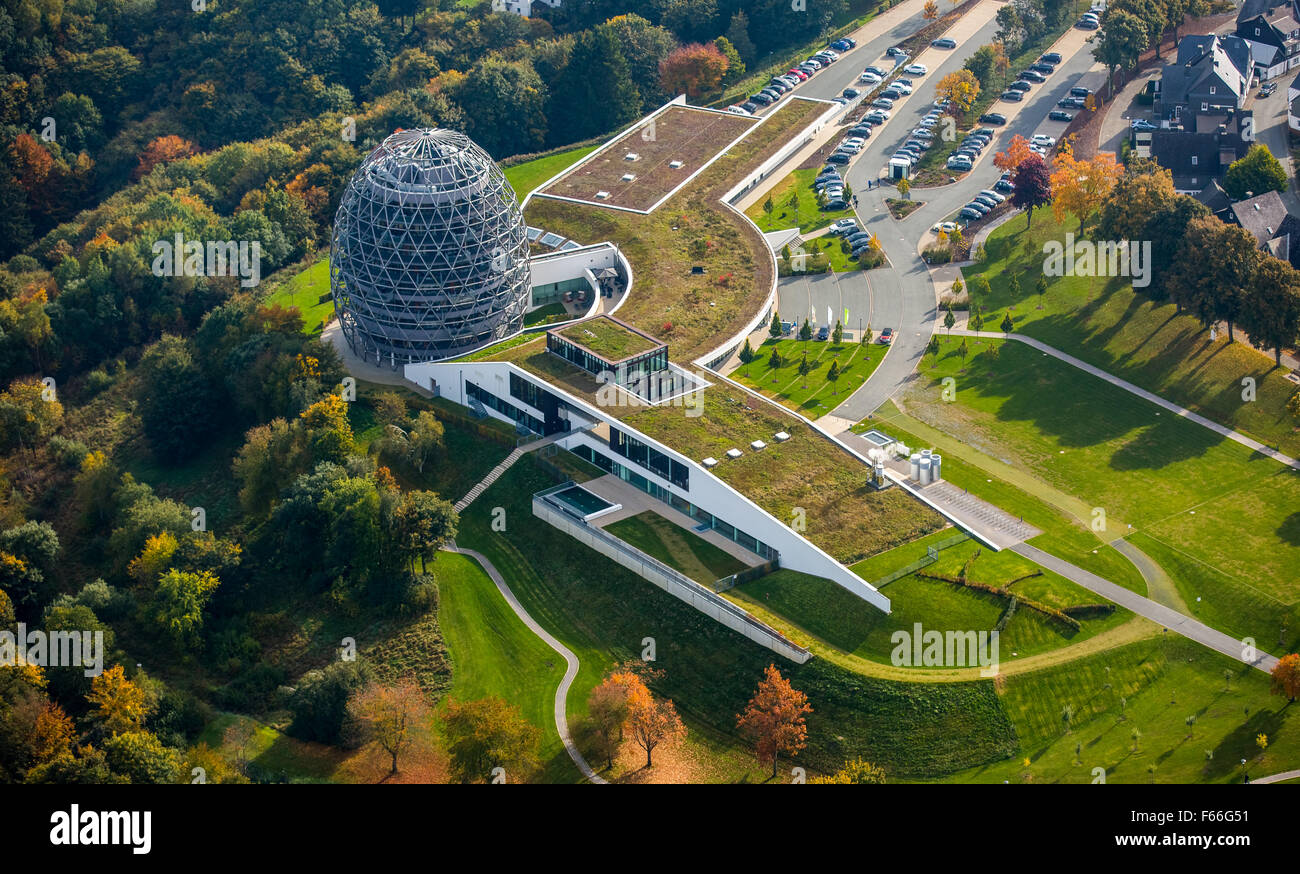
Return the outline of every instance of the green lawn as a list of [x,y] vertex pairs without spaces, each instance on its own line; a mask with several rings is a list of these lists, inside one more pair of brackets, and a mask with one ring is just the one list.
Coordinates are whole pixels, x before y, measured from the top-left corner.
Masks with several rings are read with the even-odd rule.
[[553,718],[554,693],[565,673],[565,660],[524,625],[507,603],[492,581],[472,558],[452,553],[439,553],[434,569],[439,588],[439,618],[452,664],[452,684],[447,696],[463,702],[493,696],[500,697],[519,707],[524,717],[541,731],[543,739],[539,754],[552,770],[541,777],[545,782],[572,782],[577,776],[576,768],[564,752]]
[[[986,325],[997,325],[1009,308],[1016,323],[1016,329],[1218,422],[1249,435],[1292,456],[1300,456],[1300,430],[1285,411],[1285,402],[1298,387],[1284,378],[1285,370],[1274,367],[1271,358],[1241,343],[1229,344],[1223,334],[1214,342],[1193,316],[1176,314],[1173,304],[1155,303],[1121,278],[1060,277],[1050,280],[1046,294],[1039,300],[1033,288],[1042,271],[1044,242],[1078,229],[1074,221],[1055,222],[1050,209],[1036,210],[1029,231],[1024,218],[1016,218],[993,231],[985,245],[985,261],[964,270],[967,286],[975,275],[987,278],[992,289],[988,299],[977,302],[986,308]],[[1255,379],[1256,400],[1243,401],[1243,378]],[[1011,295],[1010,277],[1017,276],[1022,291],[1018,297]]]
[[[1253,605],[1273,605],[1264,623],[1275,640],[1281,622],[1300,598],[1300,533],[1296,529],[1296,508],[1300,506],[1300,474],[1196,424],[1174,416],[1122,390],[1015,342],[997,340],[972,343],[973,354],[963,362],[948,343],[937,363],[927,358],[920,369],[921,378],[902,395],[909,414],[955,441],[971,446],[1041,480],[1048,488],[1078,498],[1088,510],[1085,521],[1104,510],[1107,539],[1139,533],[1214,572],[1198,576],[1200,593],[1223,610],[1247,590]],[[954,378],[955,400],[947,403],[941,396],[944,378]],[[1230,590],[1216,591],[1211,581],[1223,577],[1238,581]],[[1000,345],[1000,357],[992,362],[985,352],[991,343]]]
[[605,526],[604,530],[654,558],[674,568],[697,582],[707,585],[745,569],[747,565],[720,548],[652,511],[645,511],[636,515]]
[[502,168],[506,177],[521,202],[532,190],[578,161],[598,148],[598,143],[571,149]]
[[[885,591],[891,601],[891,614],[883,613],[831,581],[783,569],[732,590],[738,602],[770,610],[844,653],[881,663],[889,663],[894,646],[891,637],[897,631],[911,632],[917,622],[927,631],[993,630],[1007,605],[1007,598],[919,575],[928,573],[955,577],[976,552],[980,553],[971,565],[969,580],[997,586],[1009,586],[1011,591],[1056,608],[1098,603],[1101,599],[1053,573],[1020,580],[1038,569],[1031,562],[1009,551],[995,553],[970,540],[941,551],[937,562],[889,584]],[[1005,663],[1078,642],[1126,622],[1133,615],[1122,609],[1104,617],[1082,621],[1080,630],[1069,630],[1022,604],[1000,634],[999,659]],[[852,569],[869,582],[888,569],[905,566],[924,554],[925,539],[855,565]]]
[[[551,484],[533,465],[520,461],[467,510],[457,542],[484,552],[493,560],[529,612],[578,655],[583,665],[569,700],[570,719],[580,728],[587,694],[612,664],[639,656],[645,636],[656,638],[658,667],[666,674],[655,690],[673,698],[703,756],[701,779],[713,781],[761,781],[767,776],[735,736],[735,720],[766,665],[776,662],[794,685],[807,693],[815,712],[809,716],[809,747],[795,761],[817,771],[838,768],[845,759],[859,754],[884,765],[892,775],[946,774],[970,764],[1004,759],[1015,750],[1015,741],[990,681],[928,685],[891,682],[857,675],[817,657],[798,667],[747,640],[554,529],[531,519],[530,495]],[[499,533],[490,529],[492,506],[504,506],[508,519],[527,519]]]
[[[783,339],[766,341],[756,350],[758,357],[750,365],[741,365],[728,376],[813,419],[829,412],[862,385],[882,360],[888,348],[879,344],[843,343],[838,345],[828,342]],[[834,384],[827,378],[832,361],[839,361],[840,375]],[[805,351],[812,369],[806,377],[799,374],[799,366]],[[774,370],[769,366],[773,349],[779,351],[784,365]]]
[[[856,217],[851,207],[840,210],[823,210],[818,204],[812,185],[820,168],[795,169],[774,186],[764,200],[751,205],[745,213],[763,232],[798,228],[805,234],[827,226],[837,219]],[[766,206],[769,201],[772,205],[772,211],[768,213]]]
[[[1268,676],[1172,634],[1087,657],[1052,669],[1008,677],[1001,698],[1015,724],[1024,757],[964,771],[951,779],[958,782],[1096,783],[1095,768],[1102,768],[1107,783],[1241,783],[1243,758],[1252,777],[1300,767],[1300,710],[1268,692]],[[1268,737],[1269,746],[1262,755],[1255,738],[1262,733]],[[1066,706],[1073,709],[1068,725],[1064,717]]]
[[330,291],[329,258],[323,258],[272,290],[264,302],[268,305],[279,304],[284,307],[297,306],[304,320],[304,331],[311,336],[319,335],[328,321],[332,319],[334,310],[332,299],[328,296]]
[[[229,713],[221,713],[204,727],[198,738],[198,742],[205,743],[214,750],[222,749],[226,730],[238,723],[250,723],[254,729],[246,754],[254,772],[295,782],[330,782],[349,753],[340,748],[298,740],[248,717]],[[226,751],[229,757],[234,751]]]
[[529,327],[563,321],[569,318],[568,311],[562,302],[552,302],[529,312],[525,316],[525,327]]

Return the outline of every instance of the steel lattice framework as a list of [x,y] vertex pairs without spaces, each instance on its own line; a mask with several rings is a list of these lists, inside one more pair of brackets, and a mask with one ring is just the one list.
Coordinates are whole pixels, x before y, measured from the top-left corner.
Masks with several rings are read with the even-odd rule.
[[488,344],[521,330],[531,290],[526,225],[513,190],[491,157],[465,134],[443,129],[416,129],[395,132],[366,157],[346,188],[335,219],[330,270],[331,291],[343,334],[354,353],[363,359],[396,367],[404,363],[445,358]]

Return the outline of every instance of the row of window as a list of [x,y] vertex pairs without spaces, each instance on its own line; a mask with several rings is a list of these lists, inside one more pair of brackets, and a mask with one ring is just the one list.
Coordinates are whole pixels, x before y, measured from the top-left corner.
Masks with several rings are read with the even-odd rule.
[[683,489],[689,489],[689,466],[628,435],[616,428],[611,426],[609,430],[609,446],[612,451],[655,473],[664,479]]
[[466,381],[466,394],[471,398],[477,400],[485,406],[509,417],[519,424],[538,434],[543,434],[545,426],[543,422],[525,411],[487,391],[474,383]]
[[647,478],[586,445],[578,445],[571,451],[576,455],[632,485],[730,539],[767,561],[779,557],[778,551],[772,547]]

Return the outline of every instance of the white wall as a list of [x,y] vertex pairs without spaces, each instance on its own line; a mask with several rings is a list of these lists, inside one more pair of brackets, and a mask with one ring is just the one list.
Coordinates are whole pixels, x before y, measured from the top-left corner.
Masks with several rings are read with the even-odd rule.
[[[885,612],[890,612],[890,600],[814,544],[717,477],[694,458],[690,458],[619,421],[614,417],[531,374],[506,362],[471,362],[421,363],[406,365],[405,376],[423,387],[430,387],[430,380],[436,380],[442,397],[465,406],[464,381],[469,380],[541,418],[542,413],[509,396],[509,375],[512,371],[568,401],[593,421],[604,421],[690,467],[690,489],[683,490],[651,472],[623,459],[619,461],[674,494],[681,496],[779,551],[782,567],[829,579]],[[616,458],[604,442],[588,433],[578,431],[558,441],[564,448],[583,442],[608,456]],[[489,408],[489,415],[506,420],[504,416]],[[738,446],[742,451],[753,452],[746,446]],[[862,474],[865,479],[869,469],[864,466]],[[810,433],[806,439],[821,439]]]

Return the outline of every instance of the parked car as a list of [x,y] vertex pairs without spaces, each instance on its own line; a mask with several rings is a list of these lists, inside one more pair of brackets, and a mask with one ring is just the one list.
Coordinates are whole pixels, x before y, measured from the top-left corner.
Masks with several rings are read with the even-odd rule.
[[816,341],[824,341],[828,340],[830,331],[828,326],[824,325],[819,328],[819,329],[816,335]]
[[748,100],[761,106],[765,107],[770,105],[774,100],[766,94],[760,92],[753,95]]
[[801,81],[806,81],[809,77],[808,72],[797,67],[793,67],[788,71],[788,75],[794,76],[796,78]]
[[1141,119],[1135,119],[1131,124],[1132,129],[1135,131],[1154,131],[1160,129],[1157,125],[1149,121]]
[[1068,109],[1080,109],[1084,108],[1085,102],[1082,97],[1068,96],[1058,101],[1057,106]]
[[846,106],[849,102],[846,98],[840,97],[835,97],[830,101],[841,106]]
[[872,131],[872,127],[867,124],[858,124],[848,130],[850,135],[857,136],[864,138],[869,137]]
[[884,328],[881,332],[879,336],[878,342],[887,345],[891,343],[893,338],[894,333],[892,328]]
[[1001,125],[1005,125],[1007,121],[1005,114],[992,112],[980,116],[979,121],[986,124]]
[[1277,89],[1277,82],[1269,82],[1261,87],[1258,93],[1259,97],[1267,97],[1272,95]]
[[1030,65],[1029,69],[1045,75],[1050,75],[1055,72],[1055,66],[1049,63],[1040,61]]
[[950,38],[942,37],[932,41],[931,46],[936,48],[949,49],[953,49],[957,47],[956,41]]
[[913,93],[913,87],[909,84],[902,83],[896,80],[892,86],[892,88],[900,93],[900,95],[907,95]]
[[740,104],[741,108],[752,114],[762,108],[759,104],[751,99],[744,102],[745,103]]
[[826,159],[827,162],[835,164],[848,164],[852,157],[846,153],[836,152],[829,155]]
[[732,114],[744,116],[750,115],[751,113],[742,108],[740,105],[732,105],[727,107],[726,111]]
[[999,201],[985,195],[981,194],[973,198],[972,202],[982,205],[991,210],[997,206]]
[[886,50],[886,55],[890,57],[897,57],[899,56],[906,57],[908,53],[900,46],[893,46]]
[[936,233],[940,232],[951,235],[955,231],[959,230],[961,227],[957,222],[943,222],[933,226],[931,230]]
[[1080,98],[1085,98],[1094,92],[1085,87],[1078,86],[1070,87],[1069,94],[1072,96]]
[[851,100],[858,98],[862,93],[857,89],[849,87],[843,90],[842,95],[844,97]]
[[889,109],[893,107],[894,101],[888,98],[880,97],[872,101],[872,106],[881,109]]
[[864,72],[870,73],[883,78],[888,73],[875,65],[869,65],[864,70]]
[[897,100],[902,98],[902,93],[895,87],[892,86],[881,91],[879,95],[880,97],[891,100]]
[[982,217],[988,214],[990,208],[983,204],[976,201],[972,201],[963,208],[972,210],[978,213]]
[[947,168],[951,170],[966,171],[973,169],[973,163],[969,157],[954,154],[950,156],[946,164]]
[[977,220],[983,217],[979,212],[968,207],[963,207],[958,214],[959,218],[965,219],[969,221]]
[[1040,58],[1040,61],[1056,65],[1061,63],[1062,57],[1059,53],[1055,52],[1044,53]]
[[1050,148],[1056,144],[1056,138],[1042,134],[1036,134],[1031,137],[1031,143]]
[[1022,102],[1024,98],[1023,92],[1012,90],[1006,90],[1000,96],[1000,100],[1011,102]]
[[1037,83],[1041,83],[1046,81],[1046,77],[1042,74],[1032,69],[1027,69],[1020,72],[1019,77],[1022,80]]
[[868,245],[872,236],[869,232],[858,232],[846,236],[846,240],[850,246],[850,250],[857,248],[864,245]]
[[883,124],[890,116],[889,112],[882,109],[877,109],[867,114],[864,118],[865,121],[875,125]]
[[880,83],[882,79],[874,74],[865,72],[859,75],[859,83],[873,86]]
[[1076,23],[1075,27],[1080,29],[1093,30],[1098,29],[1099,25],[1097,21],[1093,19],[1082,18]]
[[918,63],[914,63],[904,67],[904,72],[910,75],[919,76],[925,76],[929,71],[925,65]]
[[1014,184],[1008,179],[999,179],[994,186],[994,190],[1004,193],[1009,194],[1014,191]]
[[1007,86],[1008,90],[1012,90],[1022,92],[1029,92],[1032,88],[1032,84],[1024,80],[1018,80]]
[[1048,115],[1048,119],[1054,121],[1069,122],[1073,120],[1074,116],[1070,113],[1060,110],[1052,110]]
[[1002,195],[992,190],[981,190],[978,194],[991,198],[997,203],[1005,202],[1006,198]]

